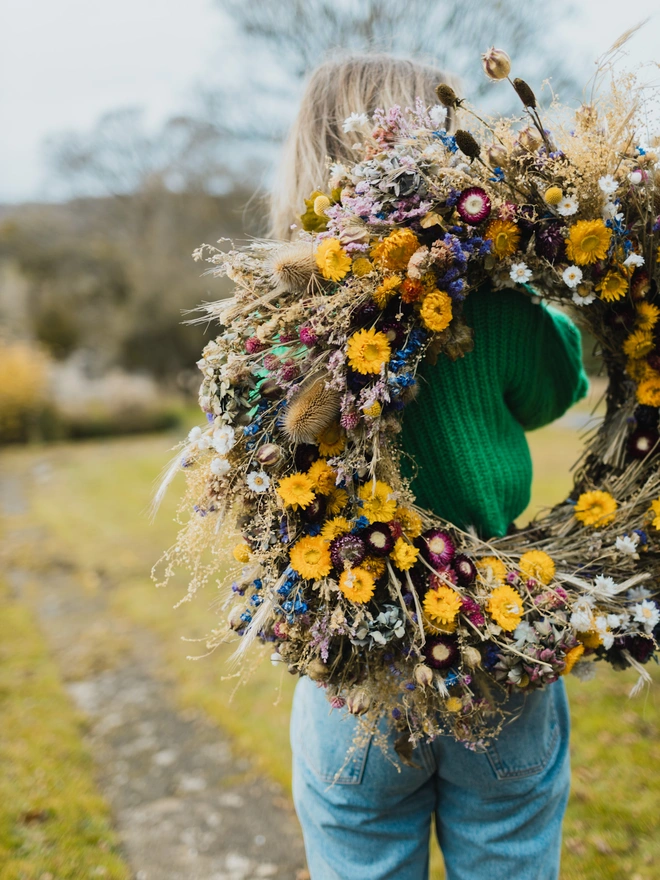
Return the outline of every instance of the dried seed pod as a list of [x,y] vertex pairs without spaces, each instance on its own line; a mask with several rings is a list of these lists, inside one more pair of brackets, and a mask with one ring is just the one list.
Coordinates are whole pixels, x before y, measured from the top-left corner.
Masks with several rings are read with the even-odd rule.
[[436,88],[436,94],[441,104],[446,107],[451,108],[459,107],[461,102],[452,87],[445,83],[441,83]]
[[274,443],[266,443],[259,448],[256,455],[257,460],[265,467],[270,467],[277,463],[280,459],[282,454],[282,449]]
[[513,85],[515,90],[525,107],[536,108],[537,104],[534,93],[530,86],[523,80],[519,78],[513,79]]
[[326,377],[321,376],[306,384],[291,400],[286,408],[283,423],[283,429],[289,439],[298,444],[313,444],[319,435],[330,425],[338,419],[340,411],[340,395],[336,390],[325,387]]
[[459,128],[454,135],[456,143],[460,150],[467,156],[472,159],[479,157],[480,153],[480,147],[473,135],[466,131]]
[[318,273],[313,249],[310,243],[302,241],[285,244],[276,250],[270,259],[270,272],[276,284],[284,290],[288,290],[296,292],[302,292],[306,291]]
[[308,665],[305,670],[308,677],[314,681],[323,681],[329,676],[329,669],[323,661],[315,657]]
[[481,666],[482,659],[480,651],[476,648],[471,646],[468,646],[463,648],[461,653],[466,664],[471,668],[475,668]]
[[538,131],[534,128],[530,127],[526,127],[520,131],[518,139],[519,144],[526,150],[530,152],[534,152],[542,145],[542,139]]
[[347,708],[350,714],[355,715],[363,715],[369,710],[371,703],[371,699],[367,693],[363,690],[356,690],[347,696],[346,703]]
[[421,686],[429,686],[433,683],[434,677],[432,669],[428,666],[424,664],[419,664],[415,669],[414,674],[416,682]]
[[497,144],[489,144],[485,150],[486,158],[489,165],[494,168],[503,166],[506,162],[508,158],[508,152],[504,146]]
[[482,55],[482,62],[484,71],[491,80],[497,81],[505,79],[509,76],[511,69],[511,59],[505,51],[491,47],[486,53]]

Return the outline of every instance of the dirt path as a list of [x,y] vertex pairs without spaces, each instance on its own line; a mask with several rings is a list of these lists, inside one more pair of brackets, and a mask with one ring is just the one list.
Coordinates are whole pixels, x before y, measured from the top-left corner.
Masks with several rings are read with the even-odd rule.
[[[234,756],[229,738],[198,711],[181,711],[174,702],[171,686],[159,676],[158,646],[150,633],[138,630],[112,613],[101,590],[88,590],[64,567],[36,577],[28,568],[13,566],[7,573],[13,592],[36,613],[74,701],[89,722],[87,738],[98,768],[99,787],[110,804],[125,853],[137,880],[252,880],[256,878],[307,879],[301,836],[289,799],[276,784],[255,773],[248,760]],[[0,503],[9,528],[8,540],[35,540],[39,535],[12,530],[12,519],[24,513],[23,489],[17,477],[0,473]],[[108,645],[115,648],[108,663]]]

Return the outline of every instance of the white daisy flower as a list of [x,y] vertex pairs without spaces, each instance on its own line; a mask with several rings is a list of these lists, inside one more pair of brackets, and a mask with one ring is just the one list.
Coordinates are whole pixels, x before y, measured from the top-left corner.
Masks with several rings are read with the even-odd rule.
[[593,627],[593,613],[592,608],[593,600],[589,597],[584,597],[574,602],[573,609],[570,619],[571,626],[578,632],[587,632]]
[[367,114],[353,112],[343,121],[343,131],[346,133],[358,131],[368,123],[368,119]]
[[188,440],[191,442],[197,442],[202,434],[202,429],[198,426],[194,426],[190,431],[188,435]]
[[246,481],[249,488],[256,493],[260,494],[264,492],[269,488],[271,481],[270,477],[263,471],[253,471],[247,475]]
[[628,178],[631,184],[635,186],[639,185],[643,180],[643,176],[641,172],[637,170],[629,173]]
[[598,184],[601,191],[607,195],[611,195],[619,188],[619,184],[615,178],[612,175],[608,174],[599,178]]
[[565,284],[572,289],[576,288],[582,280],[583,276],[582,270],[576,266],[570,265],[563,271],[562,276]]
[[211,448],[212,439],[210,433],[206,431],[197,441],[197,446],[199,450],[203,450]]
[[615,549],[622,554],[638,558],[637,549],[639,542],[639,536],[633,533],[631,536],[626,535],[617,537],[615,544]]
[[443,128],[446,123],[447,115],[447,108],[440,105],[435,105],[429,109],[429,115],[431,122],[435,129]]
[[627,595],[628,599],[632,602],[641,602],[645,599],[649,598],[651,594],[649,590],[642,586],[637,586],[628,590]]
[[592,291],[584,295],[580,294],[578,290],[575,290],[572,295],[572,300],[575,304],[579,306],[583,306],[591,304],[596,298],[596,294]]
[[608,614],[606,618],[607,624],[610,629],[615,629],[619,627],[622,623],[622,619],[619,615],[615,614]]
[[579,205],[577,199],[567,196],[562,199],[556,207],[557,212],[562,216],[572,216],[577,212]]
[[650,634],[660,621],[660,612],[654,602],[645,599],[640,603],[634,606],[634,620],[639,623],[643,624],[644,629],[647,634]]
[[644,265],[645,261],[644,257],[641,254],[631,253],[624,261],[623,265],[627,267],[633,266],[638,267]]
[[235,433],[233,428],[227,424],[215,429],[213,433],[213,440],[212,444],[214,449],[221,455],[225,455],[231,450],[235,443]]
[[216,476],[221,477],[227,474],[231,468],[229,461],[225,458],[220,457],[216,457],[211,461],[210,470]]
[[520,262],[512,264],[510,272],[510,277],[514,282],[523,284],[528,282],[532,277],[532,272],[524,262]]
[[613,578],[600,575],[594,579],[594,587],[600,592],[610,596],[615,595],[617,590],[617,585]]
[[614,640],[614,636],[609,629],[607,619],[605,616],[601,615],[596,618],[594,624],[596,630],[601,640],[602,645],[607,650],[612,647]]
[[329,185],[331,189],[336,188],[344,177],[348,175],[348,170],[344,164],[340,163],[333,163],[330,167]]

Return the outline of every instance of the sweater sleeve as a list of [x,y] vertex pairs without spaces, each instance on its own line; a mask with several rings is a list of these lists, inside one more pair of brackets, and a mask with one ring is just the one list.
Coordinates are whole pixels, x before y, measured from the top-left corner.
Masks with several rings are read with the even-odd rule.
[[582,365],[582,351],[580,333],[570,319],[558,310],[534,302],[520,291],[508,292],[521,299],[516,309],[519,315],[519,329],[516,342],[522,347],[507,363],[504,393],[506,404],[512,414],[525,430],[540,428],[558,418],[575,403],[587,394],[588,381]]

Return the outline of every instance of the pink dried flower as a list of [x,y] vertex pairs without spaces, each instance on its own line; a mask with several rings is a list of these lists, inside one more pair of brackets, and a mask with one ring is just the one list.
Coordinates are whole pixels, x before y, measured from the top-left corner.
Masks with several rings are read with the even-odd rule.
[[269,354],[264,357],[264,361],[263,361],[265,369],[272,371],[279,369],[281,365],[281,361],[277,356],[272,354]]
[[313,330],[310,325],[306,324],[300,328],[299,336],[302,343],[307,346],[310,347],[314,346],[318,341],[318,337]]
[[333,696],[330,701],[332,708],[336,709],[340,709],[344,707],[346,700],[339,696]]
[[251,337],[246,340],[245,344],[245,348],[248,354],[254,354],[259,352],[263,350],[266,346],[256,337]]
[[359,423],[360,418],[357,410],[349,410],[341,416],[340,423],[343,428],[348,431],[354,430]]

